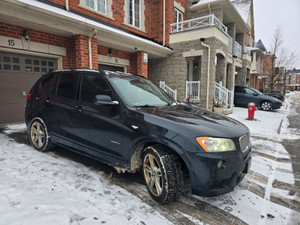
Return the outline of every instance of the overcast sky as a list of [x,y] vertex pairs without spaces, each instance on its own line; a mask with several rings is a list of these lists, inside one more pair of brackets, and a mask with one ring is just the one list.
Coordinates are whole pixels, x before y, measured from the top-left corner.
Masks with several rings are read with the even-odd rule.
[[300,0],[254,0],[254,10],[255,32],[255,38],[257,42],[260,38],[261,39],[268,51],[269,50],[272,42],[272,38],[277,25],[281,25],[284,41],[284,45],[297,54],[297,61],[295,67],[300,70]]

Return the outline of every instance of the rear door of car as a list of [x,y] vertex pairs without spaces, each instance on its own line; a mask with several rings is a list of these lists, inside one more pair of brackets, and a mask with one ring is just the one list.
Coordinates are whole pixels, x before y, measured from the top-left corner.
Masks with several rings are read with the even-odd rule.
[[75,124],[76,128],[76,141],[90,152],[91,149],[94,155],[101,157],[104,155],[116,157],[120,158],[122,154],[122,142],[123,132],[126,128],[123,124],[123,113],[121,104],[116,105],[96,104],[96,95],[105,95],[110,96],[112,100],[120,101],[106,79],[99,74],[84,72],[81,77],[79,95],[79,99],[75,102],[75,107],[77,111],[77,116]]
[[42,111],[45,116],[46,121],[51,135],[55,139],[62,144],[70,145],[73,138],[74,140],[74,134],[73,130],[75,129],[74,124],[76,117],[76,111],[74,107],[75,103],[76,92],[79,78],[78,72],[72,71],[63,71],[57,75],[54,86],[52,86],[45,104],[44,105]]
[[242,91],[243,89],[243,87],[237,86],[235,86],[234,95],[234,104],[237,106],[241,106],[243,105],[242,101],[243,99],[243,95],[244,95]]
[[260,99],[260,97],[257,92],[256,92],[250,88],[246,87],[243,87],[243,105],[246,106],[251,102],[255,103],[255,104],[257,107]]

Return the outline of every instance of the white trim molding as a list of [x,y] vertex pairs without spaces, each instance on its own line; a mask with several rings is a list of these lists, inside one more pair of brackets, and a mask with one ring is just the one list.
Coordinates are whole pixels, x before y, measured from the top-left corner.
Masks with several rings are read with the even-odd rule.
[[128,15],[129,0],[125,0],[124,9],[125,15],[124,20],[124,24],[130,27],[141,30],[141,31],[146,32],[145,25],[145,5],[144,0],[139,0],[140,2],[140,13],[139,11],[140,17],[140,27],[138,27],[132,24],[128,23],[129,13]]
[[183,13],[185,13],[185,8],[179,3],[175,1],[174,2],[174,7],[181,11]]
[[[104,13],[93,8],[87,6],[86,1],[88,0],[80,0],[79,7],[80,5],[80,7],[93,12],[102,16],[104,16],[110,19],[115,19],[113,18],[112,7],[112,0],[105,0],[105,13]],[[96,5],[97,0],[94,0]]]

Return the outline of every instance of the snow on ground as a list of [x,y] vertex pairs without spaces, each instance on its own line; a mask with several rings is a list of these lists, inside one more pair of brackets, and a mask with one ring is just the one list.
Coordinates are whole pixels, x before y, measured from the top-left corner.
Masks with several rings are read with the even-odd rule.
[[4,132],[4,133],[9,134],[11,134],[17,132],[22,132],[26,130],[26,124],[24,123],[19,123],[15,124],[12,124],[6,125]]
[[[31,147],[22,144],[18,144],[1,133],[0,136],[0,225],[9,225],[62,224],[123,224],[170,224],[170,222],[141,200],[120,187],[113,184],[104,176],[102,172],[92,170],[76,162],[62,158],[58,159],[51,155],[38,152]],[[10,126],[10,129],[16,129],[16,127]],[[24,128],[22,125],[17,128]]]

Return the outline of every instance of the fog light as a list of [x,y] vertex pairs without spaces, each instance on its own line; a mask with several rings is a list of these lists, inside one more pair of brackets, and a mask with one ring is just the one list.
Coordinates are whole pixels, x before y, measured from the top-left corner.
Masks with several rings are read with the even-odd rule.
[[226,161],[220,160],[217,165],[218,168],[220,169],[224,169],[226,166]]

